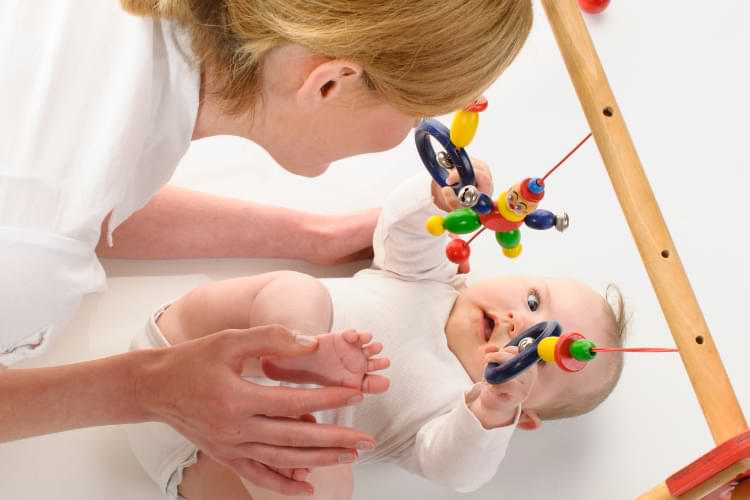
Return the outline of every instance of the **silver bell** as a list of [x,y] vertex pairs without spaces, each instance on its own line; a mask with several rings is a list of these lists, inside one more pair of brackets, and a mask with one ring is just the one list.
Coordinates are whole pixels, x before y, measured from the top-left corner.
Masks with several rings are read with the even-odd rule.
[[567,213],[563,212],[563,215],[555,215],[555,228],[560,232],[564,232],[569,226],[570,222],[569,217]]
[[436,156],[438,164],[442,167],[449,170],[455,168],[453,163],[450,158],[445,151],[439,151]]
[[534,342],[534,341],[535,340],[530,337],[525,337],[519,341],[518,345],[519,351],[521,351],[525,350],[528,346]]
[[480,195],[475,186],[471,185],[467,185],[460,189],[457,196],[458,200],[462,207],[469,208],[474,207],[477,203],[479,199]]

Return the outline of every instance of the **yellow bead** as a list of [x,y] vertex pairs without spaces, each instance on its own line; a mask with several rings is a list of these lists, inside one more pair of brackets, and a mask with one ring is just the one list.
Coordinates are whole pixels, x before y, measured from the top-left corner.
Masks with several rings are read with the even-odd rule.
[[502,248],[503,253],[506,257],[510,258],[514,258],[518,256],[522,251],[522,244],[518,243],[520,244],[515,247],[511,248]]
[[511,222],[517,222],[522,221],[525,217],[525,215],[516,213],[508,206],[507,199],[507,192],[502,192],[496,201],[496,206],[502,217]]
[[558,337],[546,337],[539,342],[537,348],[537,352],[540,358],[544,361],[548,363],[555,363],[555,351],[556,345],[559,339]]
[[477,129],[479,120],[479,113],[460,110],[456,113],[453,119],[450,132],[450,138],[452,143],[458,148],[463,148],[469,145],[473,139]]
[[438,215],[430,217],[426,222],[425,226],[427,231],[434,236],[439,236],[443,234],[445,230],[444,225],[443,217]]

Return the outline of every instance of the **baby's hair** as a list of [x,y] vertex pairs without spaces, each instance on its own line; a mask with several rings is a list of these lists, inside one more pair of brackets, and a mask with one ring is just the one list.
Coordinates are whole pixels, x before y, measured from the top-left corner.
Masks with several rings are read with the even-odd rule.
[[[537,409],[537,413],[542,420],[550,420],[574,417],[590,412],[600,404],[610,395],[620,378],[625,360],[622,352],[599,354],[613,358],[613,371],[606,380],[604,384],[595,391],[566,400],[555,406]],[[602,307],[608,320],[609,340],[611,344],[606,347],[622,347],[627,334],[628,322],[625,312],[625,305],[622,293],[616,284],[610,283],[605,290]]]
[[218,73],[216,95],[223,101],[228,112],[239,113],[252,109],[260,94],[260,78],[266,54],[274,48],[287,44],[299,44],[316,55],[351,61],[363,66],[365,86],[401,111],[413,116],[435,116],[448,113],[469,103],[490,86],[518,54],[530,31],[532,20],[531,0],[121,0],[124,9],[134,14],[176,20],[187,30],[192,39],[193,50],[200,64],[209,64]]

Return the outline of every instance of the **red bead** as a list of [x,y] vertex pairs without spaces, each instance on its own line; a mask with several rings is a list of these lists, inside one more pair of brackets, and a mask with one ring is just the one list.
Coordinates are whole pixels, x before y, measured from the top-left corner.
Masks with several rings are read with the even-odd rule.
[[512,222],[507,220],[495,209],[491,214],[480,215],[480,221],[486,228],[496,232],[508,232],[522,225],[523,221]]
[[607,8],[610,3],[610,0],[577,0],[582,10],[590,14],[596,14],[601,12]]
[[446,255],[450,261],[457,264],[461,264],[467,261],[470,255],[470,247],[463,239],[454,239],[446,246]]
[[567,372],[576,372],[581,370],[586,367],[586,362],[575,360],[570,353],[570,347],[573,342],[577,340],[582,340],[586,338],[578,332],[568,332],[560,336],[559,340],[556,344],[555,349],[555,361],[559,368]]
[[487,99],[483,95],[482,97],[477,98],[474,102],[464,108],[464,111],[473,112],[481,112],[487,109],[488,105]]

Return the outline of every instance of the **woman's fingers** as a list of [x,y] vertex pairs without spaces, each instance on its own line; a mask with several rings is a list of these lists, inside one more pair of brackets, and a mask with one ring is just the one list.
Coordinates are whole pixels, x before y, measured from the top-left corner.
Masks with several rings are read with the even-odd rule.
[[353,450],[340,448],[310,448],[270,446],[258,443],[248,443],[240,446],[243,455],[273,467],[297,468],[333,465],[337,464],[352,463],[358,458],[357,452]]
[[313,336],[306,335],[302,332],[294,332],[283,326],[276,325],[265,325],[246,329],[226,330],[203,338],[195,342],[206,341],[211,342],[218,351],[218,355],[229,362],[233,366],[242,365],[247,358],[258,358],[270,356],[279,356],[290,357],[308,354],[317,348],[317,339]]
[[255,416],[248,423],[252,430],[253,441],[270,445],[287,447],[324,448],[342,448],[351,450],[364,447],[366,443],[375,445],[374,439],[370,436],[354,429],[326,424],[319,424],[292,419],[266,417],[262,416]]
[[362,393],[356,389],[340,387],[323,387],[311,389],[260,386],[247,382],[248,386],[244,392],[255,400],[247,401],[248,414],[260,414],[270,416],[290,416],[295,417],[305,414],[347,406],[358,403],[362,401]]

